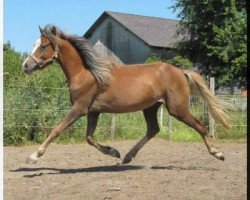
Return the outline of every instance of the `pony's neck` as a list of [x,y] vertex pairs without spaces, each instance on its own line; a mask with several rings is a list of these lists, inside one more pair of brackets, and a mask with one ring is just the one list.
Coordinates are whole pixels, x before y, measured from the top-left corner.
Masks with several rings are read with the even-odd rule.
[[85,65],[81,59],[76,49],[66,40],[61,39],[61,40],[58,46],[59,46],[60,51],[59,54],[60,60],[59,62],[66,77],[70,85],[71,84],[80,78],[78,77],[84,77],[84,76],[89,74],[89,70],[86,69],[84,65]]

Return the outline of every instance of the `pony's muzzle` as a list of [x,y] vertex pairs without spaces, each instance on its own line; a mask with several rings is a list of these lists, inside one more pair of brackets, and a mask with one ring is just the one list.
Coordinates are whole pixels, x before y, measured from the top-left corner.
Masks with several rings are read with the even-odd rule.
[[30,74],[37,68],[37,63],[33,62],[29,60],[27,60],[27,61],[23,63],[22,68],[24,73],[29,75]]

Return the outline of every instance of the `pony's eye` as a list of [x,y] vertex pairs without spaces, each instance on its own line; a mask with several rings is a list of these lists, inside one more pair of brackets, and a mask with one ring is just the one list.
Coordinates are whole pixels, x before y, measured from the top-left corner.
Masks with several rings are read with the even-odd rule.
[[40,46],[40,50],[43,51],[46,49],[46,46]]

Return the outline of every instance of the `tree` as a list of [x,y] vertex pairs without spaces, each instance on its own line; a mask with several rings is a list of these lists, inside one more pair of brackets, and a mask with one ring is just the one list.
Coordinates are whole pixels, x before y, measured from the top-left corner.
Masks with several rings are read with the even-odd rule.
[[21,68],[23,60],[22,55],[14,50],[11,46],[10,42],[9,42],[3,45],[3,72],[8,74],[12,76],[4,76],[4,84],[7,85],[13,78],[10,77],[18,77],[23,74]]
[[246,2],[242,0],[234,1],[236,0],[204,0],[200,1],[190,0],[178,0],[175,6],[173,7],[174,11],[179,10],[178,17],[180,17],[180,27],[178,34],[185,35],[184,39],[177,44],[177,48],[180,54],[186,56],[197,65],[203,74],[216,77],[220,85],[227,85],[236,84],[240,87],[246,87],[247,83],[246,77],[247,65],[247,46],[246,48],[247,38],[246,11]]

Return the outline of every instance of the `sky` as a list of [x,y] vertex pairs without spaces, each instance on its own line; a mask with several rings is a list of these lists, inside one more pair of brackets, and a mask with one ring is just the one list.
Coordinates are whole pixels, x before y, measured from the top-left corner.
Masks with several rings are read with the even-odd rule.
[[173,10],[168,7],[175,5],[175,0],[44,0],[40,1],[36,0],[3,0],[3,39],[4,43],[9,41],[16,51],[29,53],[32,49],[33,45],[40,35],[39,26],[43,27],[47,24],[53,24],[57,26],[61,29],[70,33],[82,36],[98,18],[104,11],[110,11],[149,16],[173,19],[177,19],[177,13],[173,13]]

